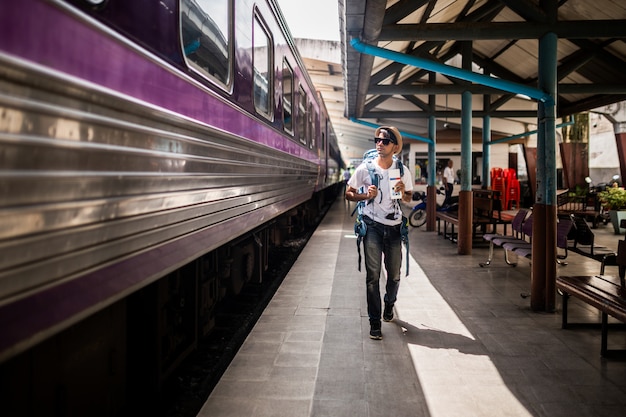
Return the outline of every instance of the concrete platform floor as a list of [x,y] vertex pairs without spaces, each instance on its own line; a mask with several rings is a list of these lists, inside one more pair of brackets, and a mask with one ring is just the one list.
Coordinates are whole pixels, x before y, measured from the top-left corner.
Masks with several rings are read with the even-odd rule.
[[[490,267],[481,268],[478,263],[487,259],[488,246],[474,247],[471,255],[458,255],[456,245],[425,229],[412,229],[410,240],[410,275],[402,279],[393,322],[383,323],[383,341],[370,340],[365,298],[365,272],[357,271],[357,255],[350,207],[338,198],[200,412],[198,416],[266,416],[305,417],[379,416],[399,417],[544,416],[548,417],[599,416],[623,416],[626,412],[626,360],[601,358],[599,326],[561,330],[560,296],[555,313],[537,313],[530,309],[530,299],[519,296],[529,292],[531,268],[528,260],[521,260],[517,268],[506,265],[500,249]],[[599,274],[600,264],[570,252],[567,266],[557,266],[557,275]],[[572,298],[569,321],[600,322],[600,314],[595,310]],[[594,229],[598,243],[617,248],[617,236],[610,225]],[[626,330],[612,329],[609,333],[609,348],[626,348]],[[607,267],[606,274],[617,274],[617,267]]]

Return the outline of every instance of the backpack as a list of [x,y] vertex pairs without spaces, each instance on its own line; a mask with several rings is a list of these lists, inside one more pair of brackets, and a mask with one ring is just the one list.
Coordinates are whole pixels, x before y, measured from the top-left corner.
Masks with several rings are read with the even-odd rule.
[[[357,213],[354,226],[354,231],[357,238],[358,264],[358,270],[361,271],[361,262],[362,258],[360,249],[361,243],[367,231],[367,226],[363,219],[363,208],[367,205],[373,203],[373,199],[365,200],[357,202],[354,210],[352,211],[351,216]],[[365,163],[371,178],[371,184],[378,187],[379,182],[379,178],[375,170],[374,161],[378,154],[375,148],[365,152],[363,156],[363,162]],[[409,270],[409,239],[408,234],[409,230],[408,223],[408,218],[402,214],[402,221],[400,225],[401,239],[406,248],[406,276],[408,276]],[[394,155],[394,160],[396,164],[396,168],[400,170],[400,178],[404,173],[404,166],[400,160]],[[365,193],[364,187],[361,187],[358,192]],[[397,202],[395,204],[401,204]]]

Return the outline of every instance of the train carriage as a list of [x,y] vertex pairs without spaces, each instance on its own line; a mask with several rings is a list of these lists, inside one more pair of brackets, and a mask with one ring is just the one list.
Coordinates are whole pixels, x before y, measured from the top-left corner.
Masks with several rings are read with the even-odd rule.
[[[214,305],[225,291],[236,293],[246,281],[259,278],[267,263],[267,247],[287,237],[291,226],[315,215],[323,201],[336,195],[342,162],[328,115],[304,68],[275,1],[236,0],[217,2],[194,0],[133,1],[119,0],[3,0],[0,16],[0,330],[0,364],[89,317],[112,308],[126,320],[110,332],[111,345],[119,346],[120,338],[136,320],[130,316],[139,308],[131,301],[149,285],[171,289],[155,292],[150,303],[166,305],[176,294],[193,293],[189,330],[182,347],[164,330],[156,333],[174,345],[160,353],[163,365],[157,379],[193,345],[199,334],[210,332]],[[152,320],[181,320],[183,313],[169,313]],[[191,275],[182,285],[179,279]],[[106,346],[97,355],[106,355]]]

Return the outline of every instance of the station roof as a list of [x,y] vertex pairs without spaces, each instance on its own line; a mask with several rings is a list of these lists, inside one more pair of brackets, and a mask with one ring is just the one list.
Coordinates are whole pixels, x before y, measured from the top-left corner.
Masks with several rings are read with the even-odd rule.
[[390,51],[459,68],[470,68],[473,72],[536,88],[539,75],[539,39],[548,32],[557,34],[557,117],[562,117],[622,101],[626,96],[626,2],[613,0],[472,0],[339,0],[341,51],[345,103],[344,116],[362,122],[377,124],[392,124],[404,131],[427,136],[428,116],[435,115],[438,130],[460,126],[461,95],[463,91],[472,91],[473,125],[476,130],[482,128],[482,115],[491,115],[491,128],[494,133],[513,135],[536,129],[538,101],[521,95],[499,90],[384,58],[360,53],[351,44],[352,39]]

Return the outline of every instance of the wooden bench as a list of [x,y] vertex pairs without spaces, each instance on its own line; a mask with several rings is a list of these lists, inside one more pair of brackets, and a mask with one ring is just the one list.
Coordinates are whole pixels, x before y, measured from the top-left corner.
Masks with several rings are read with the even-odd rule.
[[600,202],[596,194],[591,194],[589,193],[585,196],[573,195],[569,195],[567,189],[563,192],[557,194],[557,210],[559,215],[575,215],[584,218],[585,220],[590,219],[593,229],[597,228],[598,223],[600,219]]
[[601,311],[601,355],[605,357],[614,352],[626,352],[624,349],[616,350],[608,350],[608,315],[626,323],[626,288],[624,279],[626,268],[626,240],[620,240],[618,245],[617,264],[619,268],[618,277],[605,275],[581,276],[557,276],[556,281],[556,288],[563,293],[562,324],[562,328],[566,329],[572,324],[568,322],[568,298],[573,296]]
[[474,231],[479,227],[481,228],[484,234],[488,225],[492,226],[492,231],[495,231],[496,226],[499,224],[504,224],[504,232],[506,235],[506,227],[509,222],[510,224],[514,216],[503,215],[502,210],[502,202],[500,199],[500,192],[495,190],[484,190],[473,190],[472,194],[473,204],[473,221]]
[[[499,191],[491,190],[473,190],[472,194],[473,208],[472,228],[473,238],[477,238],[477,229],[481,227],[483,235],[485,233],[487,226],[491,226],[494,233],[498,224],[504,225],[504,233],[507,234],[507,225],[512,222],[514,216],[502,212],[502,204],[499,198]],[[454,227],[459,225],[458,212],[454,211],[438,211],[436,214],[438,234],[443,234],[444,239],[445,238],[455,242],[456,236],[454,232]],[[451,231],[448,235],[447,228],[449,224],[451,227]],[[443,233],[441,230],[441,223],[443,223]]]
[[[445,211],[437,211],[436,215],[437,223],[437,229],[438,235],[443,234],[443,239],[448,239],[454,242],[456,241],[456,235],[454,232],[454,228],[459,225],[458,211],[453,211],[449,212]],[[449,234],[447,233],[448,225],[449,223],[451,227],[451,230]],[[443,233],[441,230],[441,223],[443,223]]]
[[586,257],[600,262],[600,275],[604,274],[605,266],[610,265],[617,265],[617,253],[613,250],[604,246],[595,245],[595,235],[583,217],[571,214],[567,217],[572,220],[573,226],[571,231],[568,236],[568,241],[567,250],[571,251]]

